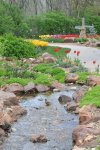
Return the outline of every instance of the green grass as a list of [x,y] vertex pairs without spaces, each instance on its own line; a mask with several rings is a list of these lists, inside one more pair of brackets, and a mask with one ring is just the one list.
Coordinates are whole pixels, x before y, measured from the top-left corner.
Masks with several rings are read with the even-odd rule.
[[0,68],[0,77],[5,76],[6,72],[4,68]]
[[96,86],[94,87],[85,94],[84,98],[80,101],[80,105],[81,107],[85,105],[93,104],[98,107],[100,107],[100,86]]
[[37,84],[42,84],[50,86],[54,80],[54,78],[48,74],[40,73],[36,73],[35,76],[34,83]]
[[84,72],[76,72],[77,75],[79,75],[79,78],[77,82],[82,82],[86,83],[86,81],[88,77],[89,76],[93,75],[98,76],[100,76],[100,74],[96,73]]
[[49,46],[45,48],[45,52],[47,52],[54,56],[55,57],[59,58],[57,57],[64,58],[66,55],[65,51],[68,50],[72,50],[69,48],[62,48],[57,52],[54,51],[55,48],[57,48],[57,47],[53,47]]
[[87,78],[90,74],[89,72],[76,72],[76,73],[79,77],[78,82],[86,82]]
[[99,145],[96,149],[96,150],[100,150],[100,146]]
[[[57,67],[55,68],[53,64],[38,64],[37,66],[33,67],[33,70],[37,72],[41,72],[40,76],[42,76],[43,79],[42,79],[45,82],[46,82],[45,79],[47,79],[47,77],[45,78],[45,77],[43,77],[43,75],[42,75],[44,73],[44,74],[47,74],[47,76],[50,75],[52,77],[52,80],[58,80],[59,82],[64,83],[65,75],[66,75],[65,71],[60,68],[57,68]],[[37,80],[40,81],[41,77],[40,77],[40,79]],[[48,83],[49,83],[49,82]]]
[[34,81],[32,79],[22,78],[9,78],[11,79],[4,78],[0,78],[0,86],[3,86],[7,84],[18,83],[22,85],[23,86],[27,85],[30,81]]

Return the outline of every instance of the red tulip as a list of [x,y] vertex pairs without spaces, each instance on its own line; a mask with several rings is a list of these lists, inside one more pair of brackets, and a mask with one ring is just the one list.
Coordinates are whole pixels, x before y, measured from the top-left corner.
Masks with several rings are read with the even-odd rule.
[[93,64],[96,64],[96,61],[94,59]]
[[57,52],[62,48],[58,47],[54,49],[54,52]]
[[70,53],[70,50],[65,50],[65,53],[68,54]]
[[81,51],[77,51],[77,56],[79,56],[80,52]]
[[75,49],[74,53],[78,52],[76,51]]

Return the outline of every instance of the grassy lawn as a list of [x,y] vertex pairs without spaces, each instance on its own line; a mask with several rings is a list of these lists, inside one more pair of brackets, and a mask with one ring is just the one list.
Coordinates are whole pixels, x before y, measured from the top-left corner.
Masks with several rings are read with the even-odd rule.
[[93,104],[98,107],[100,107],[100,86],[96,86],[94,87],[85,94],[84,98],[80,101],[80,105],[81,107],[85,105],[92,104]]

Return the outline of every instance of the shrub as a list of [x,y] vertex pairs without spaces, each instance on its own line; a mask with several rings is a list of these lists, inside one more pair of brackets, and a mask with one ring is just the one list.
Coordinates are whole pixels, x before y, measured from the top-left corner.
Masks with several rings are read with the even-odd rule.
[[1,38],[2,45],[4,48],[3,53],[2,55],[6,57],[15,57],[19,59],[24,58],[35,57],[36,53],[35,55],[35,47],[30,43],[23,40],[25,39],[19,38],[15,37],[17,36],[9,35],[5,35],[5,36]]
[[79,66],[75,66],[71,68],[71,72],[73,73],[78,72],[82,73],[81,72],[85,73],[83,72],[88,72],[88,69],[81,65],[77,65]]
[[88,41],[88,39],[84,38],[77,38],[73,41],[77,42],[84,43]]
[[75,25],[76,19],[71,18],[67,16],[63,13],[61,12],[55,11],[53,12],[48,12],[41,15],[35,16],[28,21],[30,22],[28,22],[30,27],[32,30],[32,32],[39,35],[44,34],[44,35],[47,34],[59,34],[74,33],[75,31]]

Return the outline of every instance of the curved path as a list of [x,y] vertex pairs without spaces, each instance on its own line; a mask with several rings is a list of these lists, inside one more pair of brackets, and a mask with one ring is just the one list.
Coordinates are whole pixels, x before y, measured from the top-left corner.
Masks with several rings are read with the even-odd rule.
[[[95,69],[99,64],[100,66],[100,49],[96,48],[83,46],[79,45],[70,44],[60,43],[49,43],[50,46],[58,46],[66,48],[71,48],[71,53],[69,55],[72,59],[76,58],[76,55],[74,53],[75,50],[80,51],[80,55],[79,58],[84,65],[91,71],[95,71]],[[93,64],[94,59],[96,62],[96,64]],[[83,63],[86,62],[86,64]]]

